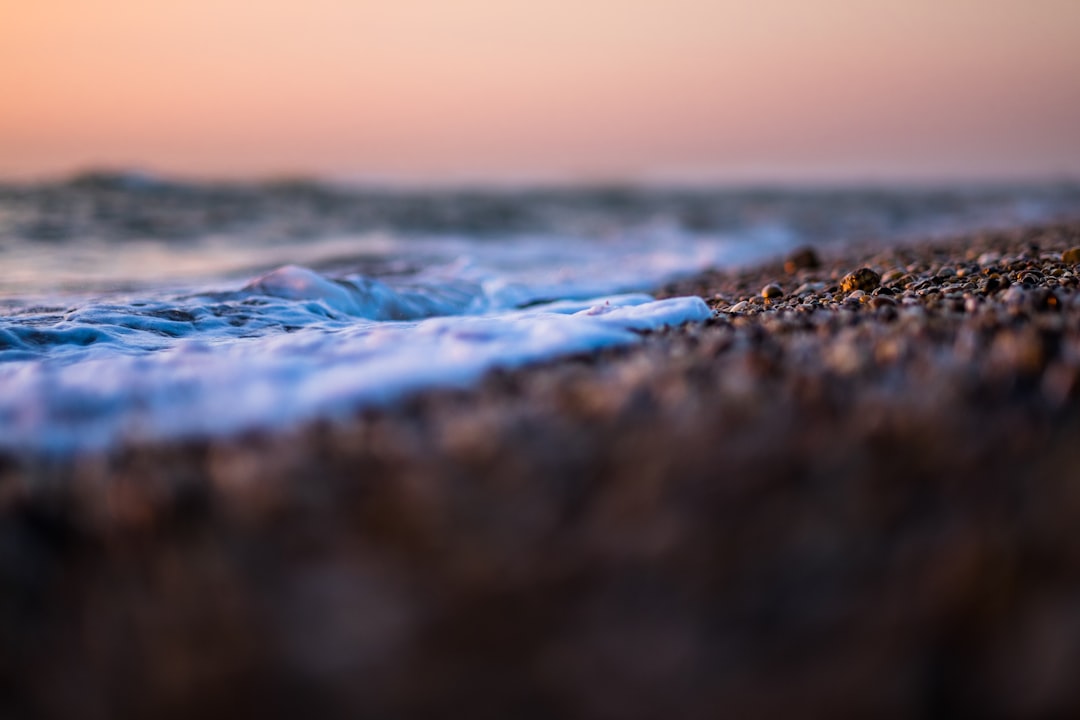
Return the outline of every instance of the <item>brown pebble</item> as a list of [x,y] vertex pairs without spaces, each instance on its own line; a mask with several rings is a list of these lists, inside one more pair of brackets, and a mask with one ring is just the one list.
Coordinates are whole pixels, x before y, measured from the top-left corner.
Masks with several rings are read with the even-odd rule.
[[806,246],[794,250],[787,258],[784,264],[784,268],[787,273],[793,274],[802,269],[815,269],[820,267],[820,261],[816,252],[812,247]]
[[768,284],[762,289],[761,294],[762,297],[768,299],[779,298],[784,295],[783,291],[777,284]]
[[872,307],[876,309],[883,307],[895,307],[897,303],[893,298],[884,295],[874,296],[870,302]]
[[841,290],[845,292],[850,292],[856,290],[871,291],[880,285],[880,276],[875,271],[864,267],[847,274],[841,281]]
[[1073,247],[1062,253],[1062,261],[1067,264],[1074,265],[1080,264],[1080,247]]

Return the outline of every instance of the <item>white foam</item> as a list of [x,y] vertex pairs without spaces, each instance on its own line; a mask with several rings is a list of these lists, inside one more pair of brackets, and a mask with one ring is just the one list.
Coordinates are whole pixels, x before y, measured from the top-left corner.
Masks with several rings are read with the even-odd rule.
[[699,297],[653,301],[639,294],[490,315],[433,318],[417,322],[360,322],[340,327],[309,327],[293,334],[270,334],[248,340],[213,344],[198,340],[182,340],[163,350],[133,355],[115,353],[66,363],[42,361],[0,363],[0,444],[9,449],[62,452],[82,448],[102,448],[121,441],[214,436],[258,428],[277,428],[315,417],[341,417],[366,406],[381,405],[423,388],[468,386],[493,367],[512,368],[561,356],[636,342],[641,331],[708,318],[711,312]]

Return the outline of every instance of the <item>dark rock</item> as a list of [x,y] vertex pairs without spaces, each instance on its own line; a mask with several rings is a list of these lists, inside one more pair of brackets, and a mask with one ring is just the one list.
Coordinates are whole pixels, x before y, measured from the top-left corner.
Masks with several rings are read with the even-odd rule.
[[864,267],[856,270],[848,274],[842,279],[840,289],[845,292],[850,292],[856,290],[861,290],[865,292],[871,291],[880,285],[880,275],[869,268]]
[[773,299],[783,297],[784,294],[782,289],[777,284],[768,284],[762,289],[761,294],[762,297],[768,299]]
[[784,268],[787,273],[793,274],[802,269],[817,269],[821,265],[820,260],[815,250],[812,247],[806,246],[795,250],[785,259]]

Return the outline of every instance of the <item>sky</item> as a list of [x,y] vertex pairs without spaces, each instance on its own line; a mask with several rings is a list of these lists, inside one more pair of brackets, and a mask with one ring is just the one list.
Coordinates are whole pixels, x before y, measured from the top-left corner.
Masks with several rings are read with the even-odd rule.
[[233,178],[301,175],[408,183],[595,181],[703,182],[1080,178],[1080,0],[641,0],[259,0],[0,0],[0,178],[38,178],[105,166],[188,176]]

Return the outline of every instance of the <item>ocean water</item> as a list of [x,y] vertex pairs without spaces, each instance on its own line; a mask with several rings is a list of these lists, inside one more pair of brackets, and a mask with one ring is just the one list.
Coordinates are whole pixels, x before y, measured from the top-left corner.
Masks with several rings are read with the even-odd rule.
[[0,450],[28,453],[65,453],[137,442],[227,435],[248,430],[283,428],[313,418],[346,418],[364,407],[391,403],[423,387],[467,387],[488,371],[639,341],[642,331],[706,319],[711,312],[699,298],[654,299],[645,293],[663,282],[706,269],[761,261],[800,245],[917,236],[1080,216],[1080,187],[1063,185],[1014,188],[797,192],[610,189],[503,191],[394,191],[337,187],[297,181],[241,185],[180,183],[134,174],[95,174],[60,183],[0,186]]

